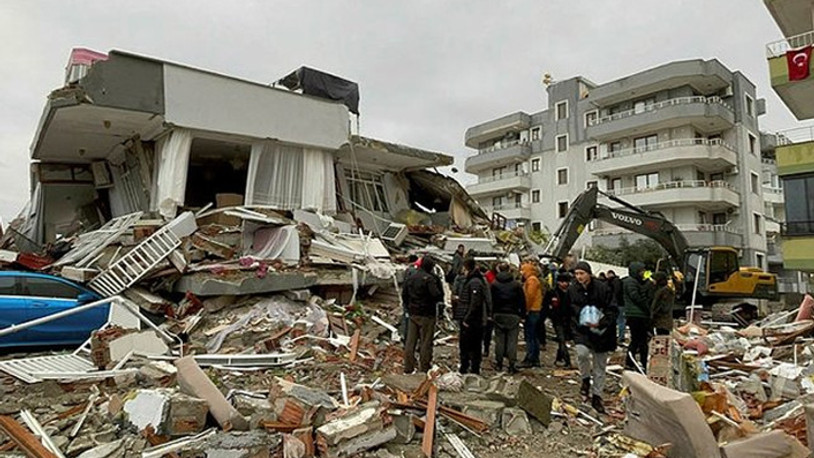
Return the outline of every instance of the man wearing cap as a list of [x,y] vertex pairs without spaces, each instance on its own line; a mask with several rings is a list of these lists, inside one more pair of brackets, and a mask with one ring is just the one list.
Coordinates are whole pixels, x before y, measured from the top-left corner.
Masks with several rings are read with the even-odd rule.
[[[599,413],[605,412],[601,397],[604,388],[605,372],[609,353],[616,349],[616,324],[618,309],[616,301],[607,285],[593,277],[591,267],[586,261],[579,261],[574,268],[575,281],[568,288],[571,303],[572,321],[575,328],[575,339],[579,370],[582,378],[581,394],[587,398],[591,394],[591,405]],[[597,311],[589,308],[594,306],[598,311],[599,318],[596,322],[590,321],[582,322],[581,317],[584,308],[586,312]]]
[[568,289],[572,280],[571,274],[567,272],[557,275],[556,285],[551,290],[547,292],[544,301],[544,309],[547,309],[554,328],[558,347],[555,361],[555,365],[562,363],[565,367],[570,369],[572,365],[566,342],[572,340],[571,317],[571,303]]

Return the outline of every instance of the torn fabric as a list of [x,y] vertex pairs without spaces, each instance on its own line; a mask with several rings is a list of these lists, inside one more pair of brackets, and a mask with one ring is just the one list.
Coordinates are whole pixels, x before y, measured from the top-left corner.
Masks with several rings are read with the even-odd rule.
[[166,218],[174,218],[178,207],[184,204],[187,174],[192,138],[192,134],[188,129],[176,128],[168,136],[159,140],[156,150],[158,166],[157,178],[154,182],[156,187],[151,204],[151,208],[158,210],[161,215]]

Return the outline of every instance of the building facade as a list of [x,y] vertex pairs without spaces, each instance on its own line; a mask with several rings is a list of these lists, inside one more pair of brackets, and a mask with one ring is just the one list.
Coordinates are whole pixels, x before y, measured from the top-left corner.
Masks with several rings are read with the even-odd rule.
[[[785,221],[781,226],[781,239],[784,268],[797,269],[808,272],[814,272],[814,203],[814,127],[802,127],[779,133],[775,152],[778,174],[786,196]],[[766,52],[772,88],[797,119],[801,121],[814,119],[814,68],[809,57],[814,45],[814,4],[809,0],[764,0],[765,5],[782,32],[783,38],[766,44]]]
[[[755,85],[740,72],[732,71],[715,59],[672,62],[599,85],[579,76],[547,85],[548,108],[537,113],[514,113],[468,128],[464,143],[478,152],[466,159],[465,171],[478,176],[478,182],[467,189],[484,207],[513,221],[549,232],[556,231],[572,200],[591,185],[644,209],[659,211],[680,228],[692,246],[728,245],[740,249],[743,264],[768,268],[763,164],[758,119],[765,110],[765,102],[756,98]],[[618,246],[624,236],[633,241],[637,236],[604,222],[594,222],[576,245]]]

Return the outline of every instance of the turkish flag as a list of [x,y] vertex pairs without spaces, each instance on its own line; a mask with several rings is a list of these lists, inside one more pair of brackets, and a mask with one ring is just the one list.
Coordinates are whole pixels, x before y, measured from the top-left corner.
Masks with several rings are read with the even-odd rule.
[[807,47],[795,50],[789,50],[786,54],[788,68],[789,80],[792,81],[802,80],[808,78],[810,74],[810,65],[812,50],[812,46],[807,46]]

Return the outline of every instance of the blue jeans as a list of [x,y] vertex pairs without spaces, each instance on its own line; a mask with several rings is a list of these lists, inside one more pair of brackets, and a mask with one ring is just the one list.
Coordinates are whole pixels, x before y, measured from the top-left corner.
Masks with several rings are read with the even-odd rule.
[[538,337],[538,327],[541,314],[538,310],[537,312],[528,312],[524,324],[524,338],[526,345],[526,355],[524,361],[528,363],[538,364],[540,361],[540,343]]
[[619,307],[618,309],[619,311],[617,319],[617,340],[621,342],[625,340],[625,336],[626,320],[624,312],[624,307]]

